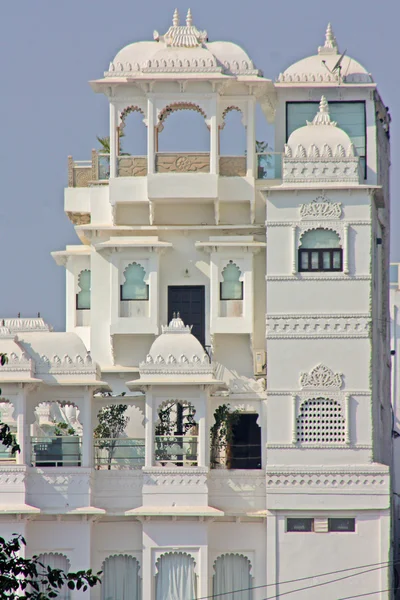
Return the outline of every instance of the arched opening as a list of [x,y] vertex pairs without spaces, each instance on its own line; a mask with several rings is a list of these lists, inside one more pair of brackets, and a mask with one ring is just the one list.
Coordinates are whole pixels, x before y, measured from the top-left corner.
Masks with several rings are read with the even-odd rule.
[[340,238],[336,231],[329,229],[318,228],[307,231],[301,236],[301,244],[298,251],[298,257],[299,271],[343,271],[343,253]]
[[[17,431],[17,423],[14,416],[14,405],[10,402],[0,397],[0,422],[8,426],[11,434],[14,441],[16,441]],[[16,453],[12,451],[12,447],[8,447],[2,443],[0,443],[0,465],[14,464],[16,461]]]
[[252,592],[253,580],[251,573],[251,564],[248,558],[240,554],[230,554],[225,554],[218,557],[214,564],[213,587],[213,600],[252,600],[253,596]]
[[172,400],[163,403],[158,410],[158,421],[155,428],[155,458],[156,464],[167,466],[173,464],[177,466],[197,466],[198,462],[198,425],[195,420],[195,408],[189,401],[183,401]]
[[[145,462],[145,452],[144,429],[142,424],[137,424],[141,414],[134,406],[116,403],[103,406],[97,413],[97,424],[94,430],[94,458],[96,470],[135,469],[142,468]],[[137,437],[131,434],[140,434]]]
[[232,410],[229,404],[222,404],[214,411],[214,423],[211,428],[210,467],[216,469],[261,469],[262,465],[261,438],[261,429],[257,423],[259,415],[257,413],[243,412],[236,410]]
[[247,143],[246,136],[246,129],[242,123],[243,117],[241,110],[235,106],[230,106],[223,111],[222,118],[222,124],[219,131],[219,138],[220,166],[219,171],[221,176],[246,176],[246,147]]
[[31,427],[32,466],[41,467],[81,466],[81,447],[83,428],[79,420],[79,409],[73,404],[54,401],[41,403],[34,409],[35,420]]
[[142,109],[137,106],[128,106],[120,113],[120,124],[117,131],[118,139],[119,154],[118,161],[118,175],[122,177],[127,176],[147,176],[147,127],[143,121],[144,117]]
[[220,296],[219,317],[241,317],[243,314],[243,280],[242,273],[238,265],[233,260],[229,260],[222,270],[221,274],[220,291]]
[[91,271],[88,269],[84,269],[79,274],[77,278],[76,307],[76,326],[86,326],[90,325],[91,293]]
[[[42,567],[38,567],[38,574],[47,573],[48,566],[51,569],[58,569],[67,574],[70,568],[70,562],[65,555],[58,553],[43,553],[38,556],[38,561],[43,565],[44,569]],[[64,586],[59,590],[57,590],[57,599],[62,600],[70,600],[71,594],[66,583]],[[47,589],[47,584],[39,584],[39,591],[46,595]]]
[[146,280],[146,270],[144,266],[137,262],[133,262],[126,267],[123,272],[122,282],[120,286],[120,317],[133,317],[148,316],[149,286]]
[[172,552],[161,555],[156,564],[157,569],[156,580],[156,600],[193,600],[196,596],[196,583],[195,562],[192,556],[182,552]]
[[112,599],[123,600],[141,600],[142,594],[141,578],[139,574],[140,570],[140,566],[137,559],[128,555],[115,555],[107,558],[104,562],[102,568],[103,572],[101,590],[101,600],[108,600]]
[[160,173],[179,172],[203,172],[208,173],[210,169],[210,134],[205,121],[206,115],[203,109],[194,103],[175,103],[166,107],[160,112],[155,134],[156,166],[156,171]]
[[346,425],[341,406],[337,400],[326,398],[318,397],[306,400],[301,404],[299,414],[296,421],[297,427],[297,441],[300,443],[344,443],[346,440]]

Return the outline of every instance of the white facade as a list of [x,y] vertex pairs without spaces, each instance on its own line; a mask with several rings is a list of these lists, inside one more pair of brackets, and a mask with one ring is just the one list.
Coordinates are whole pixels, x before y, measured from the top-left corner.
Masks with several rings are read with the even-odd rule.
[[[276,83],[263,77],[241,47],[229,42],[209,42],[206,34],[193,26],[190,10],[182,27],[177,12],[166,35],[154,34],[154,41],[133,43],[120,51],[101,80],[90,82],[95,92],[106,94],[110,104],[110,156],[93,153],[91,163],[69,161],[69,186],[65,191],[65,209],[82,243],[52,254],[67,271],[67,333],[53,333],[41,319],[6,319],[0,328],[1,348],[11,359],[0,371],[1,419],[14,428],[22,452],[14,458],[3,452],[0,468],[0,531],[3,537],[19,531],[27,538],[27,554],[46,554],[49,564],[63,560],[73,570],[91,567],[105,572],[103,586],[69,597],[109,600],[190,600],[211,597],[245,599],[260,600],[300,588],[296,599],[336,598],[376,591],[375,598],[391,598],[391,457],[390,354],[388,325],[389,169],[388,115],[369,73],[354,60],[341,57],[330,25],[317,55],[300,61],[280,75]],[[208,153],[159,153],[158,139],[171,112],[194,109],[210,131]],[[246,155],[235,157],[220,156],[220,137],[228,111],[240,111],[246,134]],[[131,112],[141,113],[147,132],[147,156],[119,156],[120,135]],[[93,436],[102,407],[126,404],[127,422],[112,453],[107,435]],[[256,152],[255,113],[257,102],[275,129],[274,152]],[[235,412],[227,441],[216,437],[214,424],[227,405]],[[171,590],[172,573],[179,589]],[[131,596],[119,591],[126,584]]]

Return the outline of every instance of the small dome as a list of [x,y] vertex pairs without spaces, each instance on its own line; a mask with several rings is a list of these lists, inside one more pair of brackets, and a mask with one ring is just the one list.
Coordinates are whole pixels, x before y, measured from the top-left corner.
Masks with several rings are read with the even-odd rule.
[[311,83],[315,82],[328,83],[338,83],[340,77],[344,83],[372,83],[373,79],[371,75],[360,63],[346,55],[340,55],[337,43],[330,24],[328,24],[325,37],[325,45],[318,48],[318,54],[303,59],[295,63],[289,67],[282,73],[278,76],[278,82],[285,83]]
[[207,32],[198,30],[193,24],[191,12],[189,8],[185,25],[180,25],[178,10],[174,11],[172,25],[163,36],[154,30],[154,41],[143,41],[130,44],[120,50],[110,64],[109,71],[105,73],[105,77],[131,77],[146,73],[158,73],[199,72],[232,75],[246,75],[257,76],[261,73],[256,69],[246,52],[239,46],[230,42],[216,42],[208,43]]
[[153,343],[146,358],[145,366],[156,365],[167,365],[176,367],[188,365],[194,365],[205,364],[209,366],[209,359],[202,345],[191,332],[191,327],[185,324],[178,314],[170,322],[168,326],[162,328],[162,333]]
[[336,122],[332,121],[329,114],[329,107],[326,98],[322,96],[318,112],[312,122],[307,122],[306,125],[295,130],[289,137],[285,150],[285,155],[287,156],[303,152],[307,156],[320,156],[324,153],[334,155],[338,152],[341,154],[345,153],[348,156],[354,156],[354,148],[348,134],[338,127]]

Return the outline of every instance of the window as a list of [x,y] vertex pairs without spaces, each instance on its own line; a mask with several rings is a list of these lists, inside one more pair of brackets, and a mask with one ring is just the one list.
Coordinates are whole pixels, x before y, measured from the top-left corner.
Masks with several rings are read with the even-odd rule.
[[161,555],[157,562],[156,589],[156,600],[170,600],[174,599],[185,600],[193,600],[196,596],[196,582],[195,565],[193,557],[183,552],[172,552]]
[[240,281],[241,272],[238,266],[230,260],[223,270],[222,273],[223,280],[220,285],[220,300],[243,300],[243,283],[244,282]]
[[[346,132],[349,136],[356,149],[357,154],[360,158],[360,163],[364,173],[364,178],[366,178],[366,125],[365,102],[340,102],[330,101],[329,106],[331,119],[337,122],[338,126]],[[318,110],[318,102],[288,102],[286,106],[286,142],[294,130],[306,125],[306,121],[312,121]]]
[[125,600],[141,600],[141,579],[139,575],[139,563],[134,557],[126,555],[109,556],[105,561],[102,568],[103,574],[101,589],[101,600],[108,600],[112,599]]
[[[45,572],[49,566],[52,569],[61,569],[64,573],[68,573],[70,565],[69,561],[65,555],[57,553],[45,553],[39,555],[38,558],[39,563],[43,564]],[[60,600],[70,600],[70,591],[67,586],[68,585],[64,585],[58,592],[57,598]],[[44,584],[40,584],[38,591],[45,594],[47,590],[47,586]],[[39,567],[39,574],[42,572]]]
[[313,443],[317,442],[324,443],[345,443],[345,420],[342,414],[342,410],[338,401],[332,399],[320,398],[313,398],[303,402],[300,408],[300,412],[297,418],[297,441],[301,443]]
[[76,295],[76,309],[81,310],[90,310],[91,290],[91,270],[84,270],[79,273],[78,279],[78,284],[80,291]]
[[328,518],[328,528],[329,532],[355,532],[355,518]]
[[325,271],[343,271],[343,255],[339,237],[335,231],[324,229],[316,229],[305,232],[301,238],[301,245],[298,251],[298,269],[300,272]]
[[313,532],[313,518],[287,518],[286,523],[286,532]]
[[124,271],[125,282],[120,286],[120,297],[121,301],[134,300],[149,300],[149,287],[144,281],[146,273],[144,268],[138,263],[134,262],[127,267]]
[[[236,600],[252,600],[252,585],[251,564],[248,558],[239,554],[225,554],[217,558],[214,564],[213,587],[213,600],[228,600],[233,597]],[[239,590],[234,594],[230,594],[235,590]]]

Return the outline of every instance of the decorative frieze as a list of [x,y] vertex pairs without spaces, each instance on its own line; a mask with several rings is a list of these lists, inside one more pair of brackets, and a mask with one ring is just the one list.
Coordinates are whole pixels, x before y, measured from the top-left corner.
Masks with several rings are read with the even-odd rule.
[[370,337],[371,331],[371,320],[369,316],[365,315],[287,315],[267,316],[266,323],[266,337],[270,339],[291,338],[366,338]]
[[300,205],[300,217],[303,219],[307,218],[326,219],[339,219],[342,215],[342,203],[338,202],[333,202],[323,195],[308,203],[304,203]]
[[326,470],[293,472],[294,471],[281,471],[268,469],[266,475],[267,492],[278,491],[288,491],[292,488],[296,488],[296,491],[307,493],[308,490],[313,489],[331,491],[336,490],[342,493],[371,493],[371,489],[376,493],[387,493],[389,486],[389,477],[387,471],[360,471],[342,470],[330,471]]

